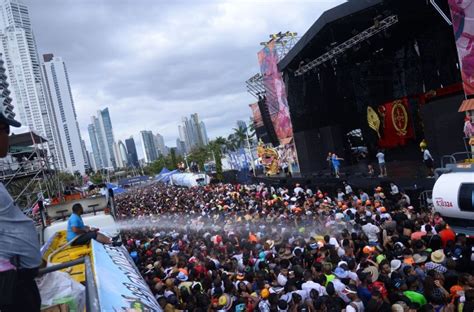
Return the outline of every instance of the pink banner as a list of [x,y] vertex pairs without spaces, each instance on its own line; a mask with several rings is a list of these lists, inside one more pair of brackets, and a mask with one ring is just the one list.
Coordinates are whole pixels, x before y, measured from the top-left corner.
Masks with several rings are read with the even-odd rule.
[[281,74],[277,68],[278,58],[274,42],[269,42],[258,54],[258,58],[264,85],[266,90],[266,103],[268,107],[274,128],[280,143],[284,140],[293,136],[292,126],[289,111],[285,86]]
[[458,56],[461,69],[461,75],[462,77],[464,90],[466,95],[470,95],[474,94],[474,5],[473,0],[448,0],[450,8]]
[[260,127],[264,125],[263,122],[262,118],[258,105],[258,103],[254,103],[249,105],[252,111],[253,120],[255,128],[256,128]]

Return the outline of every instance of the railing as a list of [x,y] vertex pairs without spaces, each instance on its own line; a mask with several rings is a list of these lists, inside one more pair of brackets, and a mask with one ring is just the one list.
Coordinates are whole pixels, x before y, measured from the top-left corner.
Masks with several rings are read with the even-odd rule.
[[419,199],[419,206],[424,210],[430,210],[433,208],[432,191],[433,190],[428,190],[421,192],[418,199]]
[[[472,152],[466,151],[462,152],[460,152],[454,153],[450,155],[446,155],[442,156],[441,161],[441,167],[443,168],[448,164],[455,164],[462,160],[468,159],[472,159],[473,157]],[[447,162],[444,160],[448,160]],[[460,156],[464,155],[463,156],[463,157]]]
[[84,263],[85,267],[85,273],[86,279],[85,283],[86,291],[86,311],[93,312],[100,311],[100,306],[98,296],[97,287],[92,270],[92,267],[89,256],[84,256],[84,257],[67,262],[62,263],[44,268],[40,269],[39,274],[40,276],[46,274],[56,271],[60,270],[80,264]]

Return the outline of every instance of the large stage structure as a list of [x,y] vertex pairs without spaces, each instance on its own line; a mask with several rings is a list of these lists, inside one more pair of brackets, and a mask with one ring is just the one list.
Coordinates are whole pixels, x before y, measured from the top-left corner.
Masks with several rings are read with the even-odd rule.
[[397,161],[419,167],[422,163],[422,157],[419,147],[420,141],[425,140],[437,163],[445,155],[465,150],[463,139],[463,115],[458,109],[464,97],[452,27],[449,20],[449,9],[446,1],[438,1],[437,5],[424,0],[403,1],[391,0],[361,0],[347,2],[325,12],[320,17],[278,64],[278,68],[283,74],[300,169],[303,175],[317,175],[328,168],[327,152],[335,152],[345,159],[344,166],[358,166],[361,158],[367,163],[374,162],[374,157],[379,148],[384,148],[387,161]]

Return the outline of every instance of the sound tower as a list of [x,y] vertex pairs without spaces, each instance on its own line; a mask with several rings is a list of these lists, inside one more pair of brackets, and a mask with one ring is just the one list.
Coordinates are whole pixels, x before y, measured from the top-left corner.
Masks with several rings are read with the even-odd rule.
[[266,96],[259,98],[258,105],[260,112],[262,116],[262,120],[268,135],[269,143],[271,143],[275,147],[279,145],[279,141],[274,128],[273,125],[266,101]]

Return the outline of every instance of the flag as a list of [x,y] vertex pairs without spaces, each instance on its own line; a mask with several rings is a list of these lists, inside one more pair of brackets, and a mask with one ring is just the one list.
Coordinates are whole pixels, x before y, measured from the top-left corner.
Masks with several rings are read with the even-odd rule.
[[379,141],[379,146],[383,148],[391,148],[407,144],[408,140],[414,137],[414,133],[411,120],[411,116],[409,114],[407,97],[388,103],[379,106],[378,110],[383,119],[382,125],[383,133]]

